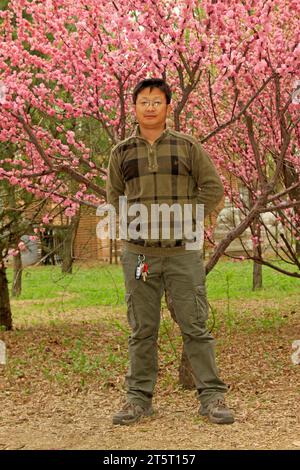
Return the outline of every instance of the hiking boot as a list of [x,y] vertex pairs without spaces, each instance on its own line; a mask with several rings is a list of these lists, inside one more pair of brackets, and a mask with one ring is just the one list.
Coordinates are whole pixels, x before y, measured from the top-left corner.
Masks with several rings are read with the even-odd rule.
[[207,406],[201,406],[199,411],[200,415],[204,416],[208,416],[209,420],[213,423],[218,424],[232,424],[234,421],[234,417],[233,413],[226,405],[224,399],[217,399],[207,404]]
[[113,424],[118,425],[128,425],[133,423],[139,420],[144,416],[150,416],[154,413],[151,405],[145,408],[135,403],[127,402],[119,412],[114,415],[112,420]]

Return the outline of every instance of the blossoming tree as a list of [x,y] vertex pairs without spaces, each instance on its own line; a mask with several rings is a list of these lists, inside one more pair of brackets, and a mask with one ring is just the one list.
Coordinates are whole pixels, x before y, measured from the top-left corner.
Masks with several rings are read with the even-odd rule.
[[[122,3],[104,0],[44,0],[11,0],[0,13],[0,141],[13,143],[17,150],[13,158],[8,156],[0,165],[0,178],[33,194],[38,198],[45,197],[64,207],[66,216],[74,215],[80,203],[95,206],[105,199],[106,162],[110,147],[128,134],[133,123],[130,98],[133,85],[146,76],[161,76],[166,78],[174,91],[173,106],[173,125],[177,130],[192,133],[201,140],[221,172],[227,196],[241,212],[240,220],[215,247],[207,265],[207,273],[212,269],[233,240],[250,227],[254,249],[244,254],[258,263],[270,265],[281,272],[299,277],[299,263],[293,240],[299,240],[300,195],[299,128],[299,101],[298,97],[300,52],[298,19],[300,6],[297,0],[184,0],[127,0]],[[271,246],[287,262],[284,268],[265,259],[260,243],[264,212],[271,212],[292,235],[292,240],[283,233],[276,235],[266,232]],[[105,145],[102,155],[91,152],[89,137],[81,130],[90,123],[99,130],[99,134]]]

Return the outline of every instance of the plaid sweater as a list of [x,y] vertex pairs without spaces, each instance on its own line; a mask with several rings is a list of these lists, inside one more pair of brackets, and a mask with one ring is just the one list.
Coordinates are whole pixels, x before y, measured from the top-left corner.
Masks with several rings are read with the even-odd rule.
[[[171,206],[175,203],[180,204],[183,210],[184,204],[191,204],[193,209],[193,218],[196,212],[196,203],[204,205],[204,212],[205,216],[212,212],[223,196],[223,186],[214,166],[209,157],[198,142],[191,136],[180,133],[167,128],[152,145],[140,135],[138,126],[133,135],[117,144],[112,150],[109,163],[107,185],[107,201],[115,207],[119,213],[119,196],[126,195],[128,208],[135,203],[143,203],[151,213],[151,204],[160,204],[165,203]],[[161,239],[161,226],[159,230],[159,239],[151,240],[149,224],[149,234],[147,240],[130,240],[125,243],[130,251],[145,254],[176,254],[184,251],[184,236],[179,247],[172,234],[174,227],[172,228],[169,240]],[[127,223],[136,218],[138,214],[133,217],[128,217]]]

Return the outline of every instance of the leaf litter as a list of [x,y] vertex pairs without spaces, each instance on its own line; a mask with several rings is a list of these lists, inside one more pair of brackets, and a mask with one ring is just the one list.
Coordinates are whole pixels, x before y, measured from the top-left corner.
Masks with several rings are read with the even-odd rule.
[[[275,323],[261,322],[252,327],[261,312],[262,305],[253,301],[246,304],[237,303],[241,311],[241,317],[235,326],[221,321],[218,328],[213,333],[217,341],[217,361],[221,376],[230,387],[226,399],[228,404],[235,412],[236,422],[228,427],[214,425],[198,415],[199,404],[195,390],[184,390],[177,382],[177,371],[180,354],[177,326],[171,328],[171,336],[160,335],[160,368],[154,401],[155,415],[131,426],[129,433],[127,427],[111,425],[111,416],[121,405],[124,399],[124,377],[127,367],[127,327],[124,309],[115,310],[113,318],[111,309],[86,309],[83,318],[79,311],[67,312],[65,321],[60,316],[50,324],[47,318],[33,326],[16,323],[14,331],[0,333],[0,339],[6,342],[8,358],[7,366],[0,366],[0,395],[1,405],[0,430],[0,449],[204,449],[296,449],[300,447],[300,366],[293,365],[290,358],[292,341],[300,337],[300,302],[284,303],[281,314],[286,321]],[[222,319],[222,303],[217,308]],[[174,343],[178,350],[175,357]]]

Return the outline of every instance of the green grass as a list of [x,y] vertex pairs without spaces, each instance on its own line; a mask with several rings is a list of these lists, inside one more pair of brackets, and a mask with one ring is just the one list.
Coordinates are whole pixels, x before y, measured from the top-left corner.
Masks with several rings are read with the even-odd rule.
[[[10,349],[15,351],[9,358],[8,377],[13,381],[26,381],[30,374],[36,374],[39,380],[57,384],[63,388],[68,384],[73,389],[76,383],[77,390],[88,387],[92,380],[97,381],[104,387],[121,387],[123,377],[128,366],[127,349],[127,340],[129,329],[126,321],[123,272],[121,266],[102,264],[95,266],[74,265],[72,276],[62,274],[60,266],[31,267],[24,269],[22,295],[12,301],[13,320],[15,328],[11,335],[7,331],[7,340],[12,341]],[[207,278],[208,297],[212,309],[207,327],[213,328],[213,334],[218,336],[217,348],[224,348],[227,341],[241,333],[261,338],[296,320],[299,312],[300,279],[285,276],[268,268],[263,267],[263,279],[264,287],[258,291],[252,292],[252,262],[235,262],[221,260]],[[177,384],[177,369],[180,358],[182,341],[178,327],[170,318],[163,301],[163,311],[159,339],[159,352],[161,359],[161,368],[164,372],[162,380],[164,391]],[[11,288],[12,270],[8,269],[8,277]]]
[[[72,275],[62,274],[60,266],[29,267],[24,270],[22,284],[22,294],[15,302],[16,304],[21,301],[36,301],[28,305],[28,311],[36,310],[41,308],[41,303],[45,303],[54,310],[57,308],[70,309],[83,307],[124,305],[124,296],[123,275],[121,267],[114,265],[110,266],[102,264],[97,267],[90,268],[75,264]],[[8,278],[10,285],[12,278],[12,271],[8,268]]]
[[255,291],[252,290],[252,262],[248,261],[238,262],[224,261],[220,261],[207,277],[207,281],[208,295],[211,300],[232,299],[278,299],[290,295],[300,295],[300,279],[288,276],[280,273],[268,267],[263,266],[263,288]]
[[[12,301],[12,310],[15,325],[21,322],[22,326],[35,326],[46,321],[51,326],[55,326],[76,317],[88,321],[99,321],[100,317],[113,324],[113,329],[125,334],[129,332],[127,325],[114,314],[117,310],[125,310],[123,271],[121,266],[102,264],[89,266],[75,263],[72,275],[62,274],[60,266],[29,267],[24,270],[22,294],[19,298]],[[263,288],[252,292],[252,263],[247,261],[241,262],[234,262],[221,260],[207,277],[207,285],[208,297],[211,307],[209,325],[214,327],[215,332],[224,325],[228,331],[232,332],[239,328],[264,330],[280,327],[286,320],[286,304],[297,303],[300,291],[300,279],[289,277],[267,267],[263,267]],[[8,276],[11,285],[12,272],[9,268]],[[254,310],[258,314],[253,318]],[[162,307],[166,306],[163,298]]]
[[[54,306],[59,306],[63,302],[65,308],[71,308],[97,306],[109,306],[124,305],[124,286],[122,266],[99,264],[99,267],[88,267],[76,264],[71,275],[62,274],[60,266],[29,267],[24,270],[22,294],[17,300],[37,300],[50,302]],[[291,295],[300,295],[300,279],[286,276],[267,267],[263,267],[263,288],[254,292],[252,288],[252,263],[247,261],[235,263],[230,261],[221,261],[207,277],[208,296],[210,300],[235,299],[278,299]],[[8,268],[8,276],[10,283],[12,278],[12,271]]]

